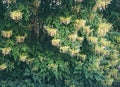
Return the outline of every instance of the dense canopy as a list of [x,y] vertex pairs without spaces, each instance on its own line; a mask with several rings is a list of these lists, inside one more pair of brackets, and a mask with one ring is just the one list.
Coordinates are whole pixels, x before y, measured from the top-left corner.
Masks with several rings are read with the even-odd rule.
[[0,0],[0,87],[119,87],[120,85],[120,8],[119,3],[120,5],[120,0]]

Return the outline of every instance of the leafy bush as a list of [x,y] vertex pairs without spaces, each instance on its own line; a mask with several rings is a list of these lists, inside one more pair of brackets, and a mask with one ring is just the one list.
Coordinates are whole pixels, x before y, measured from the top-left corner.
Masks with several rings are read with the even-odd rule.
[[[20,87],[18,86],[26,87],[113,87],[119,87],[120,75],[119,73],[120,67],[120,35],[114,28],[116,21],[109,23],[106,17],[106,13],[110,11],[105,9],[113,2],[110,0],[90,0],[92,1],[86,0],[2,0],[0,3],[0,7],[2,8],[0,12],[0,29],[1,33],[0,38],[1,42],[0,43],[0,87]],[[111,19],[113,15],[111,13],[110,17]]]

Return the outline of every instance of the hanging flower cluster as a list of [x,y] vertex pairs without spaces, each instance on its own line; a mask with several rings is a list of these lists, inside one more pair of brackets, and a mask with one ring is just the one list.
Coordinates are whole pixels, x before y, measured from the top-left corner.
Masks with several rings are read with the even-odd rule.
[[65,53],[68,52],[69,48],[69,46],[62,46],[61,48],[60,46],[60,51],[61,53]]
[[16,41],[17,43],[21,43],[25,41],[26,36],[22,36],[18,35],[17,37],[16,35]]
[[55,36],[57,33],[57,29],[51,28],[47,26],[44,26],[45,29],[50,36]]
[[12,35],[12,30],[8,31],[2,31],[2,36],[5,38],[10,38]]
[[76,19],[74,23],[74,26],[77,32],[79,32],[79,31],[83,33],[84,35],[89,36],[91,33],[92,35],[93,30],[89,28],[91,27],[90,26],[86,26],[86,20],[82,19]]
[[99,23],[98,25],[98,29],[97,33],[98,31],[98,36],[103,37],[109,32],[112,27],[112,25],[108,23]]
[[52,64],[48,64],[48,69],[50,69],[54,71],[57,71],[58,67],[58,65],[54,63],[50,63]]
[[103,54],[105,51],[105,46],[103,46],[95,45],[95,53],[99,55],[99,54]]
[[54,46],[58,47],[60,44],[60,39],[53,39],[51,42],[53,46]]
[[70,52],[71,57],[78,56],[80,51],[79,49],[69,49],[69,54]]
[[1,71],[7,68],[7,65],[5,64],[1,64],[0,67],[0,71]]
[[88,38],[87,36],[87,40],[92,43],[97,44],[98,42],[98,38],[93,36],[89,36]]
[[76,41],[77,38],[77,36],[78,38],[77,33],[73,34],[68,35],[69,40],[73,41],[72,42]]
[[77,30],[78,31],[83,27],[85,26],[86,22],[86,20],[80,19],[82,20],[76,19],[74,25],[74,26]]
[[2,48],[2,53],[4,56],[10,54],[11,50],[12,50],[11,47],[4,47],[6,48]]
[[101,38],[100,41],[101,45],[106,46],[110,46],[111,42],[109,41],[105,38]]
[[66,25],[68,25],[71,21],[71,17],[66,17],[68,18],[64,17],[60,17],[60,22]]
[[19,57],[20,61],[25,62],[27,58],[27,55],[23,54],[22,53]]
[[22,18],[22,12],[20,10],[16,10],[12,12],[10,12],[10,15],[11,19],[16,20],[21,20]]
[[113,0],[97,0],[96,3],[95,8],[94,6],[94,10],[99,9],[100,10],[104,10],[110,3],[111,5],[111,1]]

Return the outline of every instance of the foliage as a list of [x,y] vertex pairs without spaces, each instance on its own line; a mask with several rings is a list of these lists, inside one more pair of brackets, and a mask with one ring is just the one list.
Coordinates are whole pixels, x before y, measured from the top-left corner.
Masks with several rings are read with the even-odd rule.
[[[20,87],[18,86],[26,87],[119,87],[120,75],[120,33],[114,30],[120,27],[115,25],[119,20],[111,22],[111,21],[106,19],[106,15],[110,12],[109,10],[113,6],[113,1],[109,0],[90,0],[92,1],[86,0],[2,0],[0,3],[0,33],[1,31],[0,40],[1,40],[0,45],[0,87]],[[113,18],[113,13],[107,18]],[[116,12],[117,16],[120,12]],[[109,7],[106,11],[107,5]]]
[[[119,10],[120,8],[119,3],[120,5],[120,0],[113,0],[110,6],[108,6],[110,7],[105,10],[107,11],[104,11],[104,17],[108,19],[107,20],[113,24],[115,30],[119,32],[120,30],[120,24],[119,26],[120,20],[120,14],[119,16],[120,12]],[[111,11],[111,9],[112,9],[112,10]],[[113,22],[113,20],[114,20],[114,21]]]

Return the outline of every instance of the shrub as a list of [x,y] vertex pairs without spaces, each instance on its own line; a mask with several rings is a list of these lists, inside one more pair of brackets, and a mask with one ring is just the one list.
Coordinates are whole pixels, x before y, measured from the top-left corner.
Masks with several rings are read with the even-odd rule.
[[0,6],[2,9],[0,13],[1,17],[0,24],[0,29],[1,33],[0,38],[1,42],[0,43],[0,86],[5,87],[17,87],[21,86],[30,87],[104,87],[119,86],[118,82],[120,81],[119,69],[120,67],[119,60],[120,54],[120,36],[119,32],[114,31],[114,23],[109,23],[107,19],[103,15],[103,13],[107,12],[106,9],[112,1],[110,0],[90,0],[92,1],[84,0],[3,0],[0,2]]

